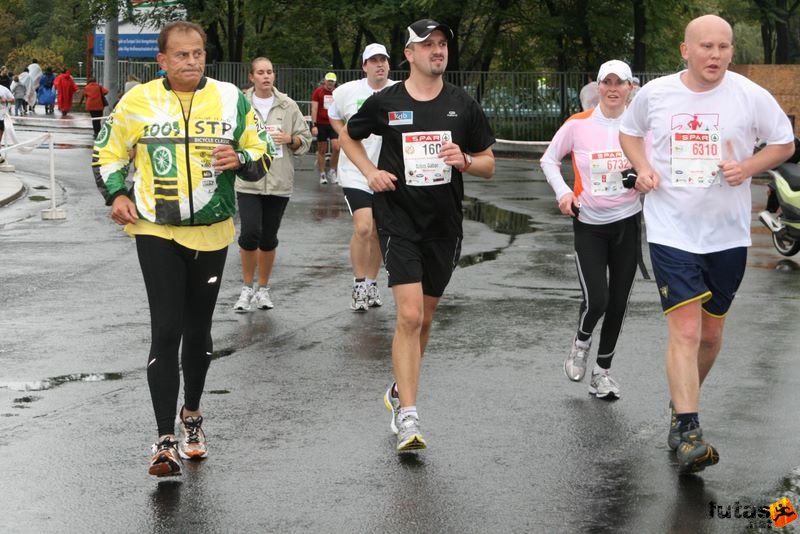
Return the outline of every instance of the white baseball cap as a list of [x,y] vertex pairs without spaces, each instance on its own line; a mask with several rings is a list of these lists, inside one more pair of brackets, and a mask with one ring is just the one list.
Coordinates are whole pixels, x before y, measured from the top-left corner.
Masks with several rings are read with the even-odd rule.
[[384,45],[376,43],[371,43],[365,47],[362,56],[362,63],[366,63],[368,59],[377,55],[382,55],[389,58],[389,55]]
[[616,74],[622,81],[631,81],[633,77],[630,67],[625,62],[618,60],[611,60],[602,64],[599,70],[597,80],[599,82],[603,81],[609,74]]

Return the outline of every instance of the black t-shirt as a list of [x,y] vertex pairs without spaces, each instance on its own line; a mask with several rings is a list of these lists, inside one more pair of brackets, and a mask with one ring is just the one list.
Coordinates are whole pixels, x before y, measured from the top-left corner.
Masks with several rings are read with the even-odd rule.
[[490,147],[496,141],[485,115],[476,101],[461,88],[446,82],[438,97],[428,101],[416,101],[406,92],[405,83],[397,83],[368,98],[346,125],[350,137],[359,141],[374,133],[382,137],[382,146],[377,167],[396,175],[395,191],[374,193],[373,212],[379,231],[417,241],[425,238],[462,237],[462,212],[463,182],[461,173],[453,167],[451,183],[427,186],[409,186],[406,182],[402,145],[402,133],[414,132],[450,131],[454,142],[466,153],[478,153]]

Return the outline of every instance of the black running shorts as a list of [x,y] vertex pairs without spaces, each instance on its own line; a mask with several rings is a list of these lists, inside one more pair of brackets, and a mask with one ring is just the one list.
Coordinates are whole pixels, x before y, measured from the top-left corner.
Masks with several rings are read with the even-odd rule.
[[373,195],[372,194],[357,188],[343,188],[343,193],[351,215],[359,209],[366,208],[372,208],[372,200]]
[[424,296],[441,297],[450,279],[460,257],[461,249],[461,237],[441,238],[427,238],[420,241],[413,241],[400,237],[379,233],[379,239],[389,286],[421,282]]
[[327,142],[328,139],[338,139],[338,133],[336,132],[331,124],[317,124],[318,133],[317,136],[317,142]]

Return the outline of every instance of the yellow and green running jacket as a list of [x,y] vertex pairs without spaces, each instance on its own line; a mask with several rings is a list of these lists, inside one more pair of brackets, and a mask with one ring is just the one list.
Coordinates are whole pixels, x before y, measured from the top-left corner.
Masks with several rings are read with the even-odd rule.
[[[185,226],[214,224],[231,217],[235,212],[234,182],[237,175],[246,181],[257,181],[267,174],[275,148],[264,127],[240,90],[232,84],[204,77],[192,94],[184,95],[184,102],[190,102],[188,108],[170,87],[167,79],[159,79],[136,86],[123,96],[103,126],[94,144],[92,164],[96,182],[108,205],[119,195],[132,195],[140,218],[155,224]],[[212,149],[221,144],[231,145],[244,163],[237,171],[215,171],[212,165]],[[133,185],[130,192],[126,183],[130,162],[134,164]]]

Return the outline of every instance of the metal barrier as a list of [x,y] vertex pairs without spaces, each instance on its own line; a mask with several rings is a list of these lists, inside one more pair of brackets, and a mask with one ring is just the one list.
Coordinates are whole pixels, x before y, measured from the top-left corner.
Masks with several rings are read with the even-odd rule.
[[[497,138],[519,141],[548,141],[569,116],[581,110],[579,95],[581,88],[596,76],[596,72],[526,72],[454,71],[445,73],[446,80],[455,85],[462,87],[479,102],[487,116]],[[308,101],[313,91],[322,81],[326,72],[333,69],[287,67],[276,65],[276,87],[299,103]],[[249,63],[218,62],[206,65],[206,74],[213,78],[233,83],[241,88],[248,87]],[[158,69],[157,63],[119,61],[120,88],[129,73],[153,73],[149,76],[136,74],[144,81],[152,79]],[[335,70],[339,84],[363,77],[363,71],[359,69],[347,70]],[[95,76],[101,80],[103,59],[94,59]],[[408,75],[408,71],[397,70],[390,73],[394,80],[404,80]],[[643,83],[664,73],[636,73]],[[303,113],[310,114],[310,108]]]
[[32,145],[38,145],[46,141],[49,147],[49,165],[51,197],[51,207],[42,210],[41,215],[43,220],[62,220],[66,218],[66,214],[65,210],[56,206],[56,199],[55,168],[54,161],[55,157],[53,136],[52,132],[47,132],[27,141],[19,142],[10,116],[6,116],[5,121],[5,133],[7,137],[13,144],[8,145],[4,148],[0,149],[0,156],[13,150],[19,150],[23,152],[30,152],[32,149],[25,150],[25,147]]

